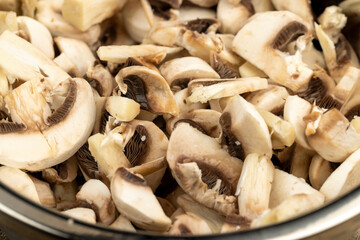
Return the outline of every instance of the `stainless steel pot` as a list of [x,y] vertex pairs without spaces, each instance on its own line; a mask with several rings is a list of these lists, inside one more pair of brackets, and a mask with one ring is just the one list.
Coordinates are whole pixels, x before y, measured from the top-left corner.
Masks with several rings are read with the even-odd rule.
[[0,228],[12,239],[32,239],[36,240],[45,239],[101,239],[105,240],[116,239],[128,239],[132,240],[149,239],[210,239],[239,240],[244,239],[248,240],[263,239],[285,240],[298,239],[307,239],[346,240],[351,238],[356,229],[360,228],[360,186],[351,192],[319,209],[308,214],[286,222],[262,228],[227,234],[190,237],[170,237],[145,233],[131,233],[114,230],[80,222],[61,215],[56,212],[43,207],[24,198],[0,183]]

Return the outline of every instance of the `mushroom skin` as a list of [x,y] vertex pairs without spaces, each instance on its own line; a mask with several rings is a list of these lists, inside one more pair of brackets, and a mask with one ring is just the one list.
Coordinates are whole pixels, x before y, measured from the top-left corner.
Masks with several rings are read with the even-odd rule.
[[184,191],[197,201],[210,208],[214,209],[220,213],[225,215],[236,212],[236,199],[234,195],[238,178],[239,178],[242,166],[242,161],[229,155],[226,150],[222,149],[219,143],[214,139],[202,133],[198,130],[194,128],[187,123],[180,123],[174,130],[170,138],[166,159],[174,177]]
[[[258,13],[251,17],[241,30],[237,34],[233,42],[232,47],[235,52],[264,72],[274,81],[294,91],[297,90],[307,83],[312,75],[312,70],[307,67],[302,61],[300,52],[294,55],[290,55],[282,51],[282,48],[286,46],[291,41],[296,39],[299,35],[310,34],[309,26],[306,22],[296,15],[287,11],[278,11],[274,12],[270,12]],[[255,39],[253,36],[257,36]]]
[[63,162],[71,156],[85,143],[93,128],[95,116],[95,104],[92,91],[90,85],[83,79],[78,78],[69,80],[69,87],[68,94],[64,102],[52,115],[47,118],[47,127],[41,130],[27,130],[25,124],[6,123],[2,123],[0,127],[1,131],[0,138],[0,162],[1,164],[31,171],[36,171],[48,168]]

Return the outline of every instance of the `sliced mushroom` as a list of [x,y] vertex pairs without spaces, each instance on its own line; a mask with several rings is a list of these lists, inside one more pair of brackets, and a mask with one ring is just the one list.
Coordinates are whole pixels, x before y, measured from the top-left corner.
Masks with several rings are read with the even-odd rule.
[[[272,148],[270,135],[266,123],[254,106],[238,95],[233,97],[227,105],[222,114],[220,122],[223,129],[223,141],[229,146],[229,150],[231,154],[243,159],[250,153],[257,153],[261,155],[265,155],[270,158],[272,155]],[[263,144],[259,144],[260,141]]]
[[[4,105],[4,101],[3,97],[4,97],[10,93],[10,84],[6,75],[2,69],[0,69],[0,89],[1,101],[1,105]],[[3,108],[4,108],[4,106],[0,107]]]
[[183,57],[181,58],[176,58],[172,60],[168,61],[161,65],[159,69],[161,74],[166,80],[172,89],[178,89],[178,88],[182,89],[187,87],[188,82],[194,79],[209,78],[217,79],[221,77],[212,69],[208,63],[201,59],[196,57]]
[[315,155],[312,159],[310,164],[309,171],[309,179],[311,184],[315,189],[319,190],[328,177],[330,176],[334,169],[333,168],[331,162],[325,160],[319,155]]
[[34,177],[30,176],[30,177],[34,184],[38,195],[39,197],[40,202],[43,206],[50,207],[55,207],[56,205],[55,197],[53,192],[50,187],[49,183],[45,182]]
[[136,230],[131,223],[127,218],[121,215],[116,218],[116,220],[110,225],[108,226],[111,228],[116,229],[124,231],[132,232],[136,232]]
[[[62,83],[61,87],[65,88],[67,85],[67,95],[62,105],[58,108],[48,117],[39,121],[40,115],[43,109],[36,109],[36,104],[42,101],[38,91],[43,89],[36,88],[32,89],[30,84],[28,85],[24,84],[19,87],[8,96],[6,101],[12,116],[17,116],[22,120],[14,123],[2,123],[0,138],[2,156],[0,159],[1,164],[16,167],[33,171],[41,170],[55,165],[64,161],[74,154],[84,143],[90,134],[94,125],[95,111],[95,106],[91,88],[85,80],[81,79],[73,79]],[[24,120],[34,109],[33,124],[27,125]],[[45,121],[45,124],[36,124]],[[25,121],[29,124],[29,118]],[[28,101],[31,105],[27,105]]]
[[309,175],[309,169],[312,157],[315,155],[314,151],[311,151],[304,148],[300,145],[296,144],[291,160],[290,174],[291,174],[299,178],[303,178],[303,179],[307,180]]
[[111,182],[111,190],[112,198],[119,212],[130,220],[135,225],[145,230],[158,231],[162,232],[168,230],[171,224],[171,220],[166,216],[154,194],[141,175],[131,173],[126,168],[119,168],[116,172]]
[[206,207],[192,199],[191,197],[186,194],[182,194],[184,195],[180,195],[177,199],[177,202],[183,210],[187,213],[191,213],[196,215],[205,221],[208,225],[214,234],[215,233],[219,233],[224,222],[225,218],[215,211]]
[[260,155],[256,153],[251,153],[253,154],[248,154],[244,161],[244,163],[237,187],[236,195],[238,195],[239,215],[247,219],[253,220],[267,210],[269,206],[270,195],[274,172],[274,167],[271,161],[268,157]]
[[[37,80],[39,81],[45,78],[49,79],[50,83],[54,86],[58,85],[62,81],[66,80],[71,77],[33,45],[25,40],[6,30],[0,37],[0,66],[4,71],[10,82],[14,82],[14,80],[19,79],[23,81]],[[18,69],[20,65],[22,69]]]
[[60,211],[61,211],[73,208],[76,206],[76,194],[78,191],[78,185],[76,181],[72,181],[74,182],[62,183],[55,183],[52,187],[54,193],[56,204],[56,209]]
[[249,77],[259,77],[266,78],[267,76],[265,73],[249,62],[244,62],[239,68],[239,70],[240,76],[244,78]]
[[78,167],[76,158],[74,156],[62,163],[52,168],[49,168],[42,171],[42,178],[46,180],[47,182],[52,183],[57,183],[72,182],[77,176]]
[[180,123],[174,130],[170,138],[166,159],[174,177],[183,190],[193,198],[207,207],[217,210],[222,214],[236,213],[236,199],[234,195],[237,181],[240,175],[242,164],[240,160],[230,156],[226,150],[222,149],[219,143],[214,139],[202,133],[186,123]]
[[275,10],[273,4],[272,5],[272,0],[251,0],[251,2],[254,8],[256,13],[261,12],[269,11],[273,11]]
[[252,222],[251,227],[261,227],[269,225],[291,219],[297,216],[302,215],[321,206],[324,203],[321,200],[313,195],[300,193],[291,196],[285,200],[280,204],[271,210],[266,212]]
[[6,30],[8,30],[12,32],[17,32],[18,30],[17,17],[15,12],[9,11],[1,11],[0,14],[0,34]]
[[50,59],[54,59],[55,54],[53,44],[53,40],[51,34],[47,28],[44,25],[37,21],[29,17],[22,16],[18,16],[20,17],[17,17],[17,21],[19,28],[19,30],[24,31],[24,32],[28,38],[30,43],[32,44],[40,50]]
[[58,65],[58,66],[72,77],[82,77],[77,67],[69,58],[65,53],[62,53],[52,60]]
[[325,159],[332,162],[342,162],[353,152],[360,147],[360,136],[340,111],[336,109],[332,109],[324,113],[319,116],[319,120],[316,119],[307,124],[315,123],[316,125],[314,131],[316,132],[308,134],[307,139],[309,143],[316,152]]
[[312,148],[309,144],[305,134],[305,131],[307,123],[305,122],[303,118],[309,114],[311,113],[312,107],[310,103],[303,99],[295,95],[293,96],[289,96],[286,100],[284,107],[284,119],[289,122],[293,125],[295,129],[296,139],[296,143],[307,149],[311,150]]
[[114,221],[115,217],[115,206],[111,198],[111,194],[109,189],[104,183],[99,180],[94,179],[90,179],[82,186],[80,190],[76,195],[77,203],[82,207],[87,207],[93,209],[97,217],[97,221],[108,225]]
[[141,107],[152,112],[157,113],[167,113],[173,115],[177,115],[178,113],[176,102],[172,93],[169,86],[164,78],[157,72],[146,67],[142,66],[133,66],[122,69],[116,76],[115,79],[119,86],[121,93],[130,98],[133,99],[141,105]]
[[217,17],[221,23],[221,33],[230,33],[235,35],[242,27],[246,22],[250,16],[252,16],[255,12],[252,4],[250,0],[241,1],[223,0],[219,0],[217,7]]
[[185,88],[175,93],[174,95],[177,105],[179,112],[179,116],[177,117],[180,117],[187,114],[188,113],[197,109],[206,109],[208,105],[205,103],[198,102],[194,103],[189,103],[189,102],[185,100],[189,97],[188,90],[189,89]]
[[209,234],[213,233],[209,226],[208,226],[207,222],[198,216],[192,213],[188,213],[177,216],[175,221],[171,227],[168,233],[171,235],[192,235]]
[[187,99],[187,101],[192,103],[196,102],[200,102],[205,103],[213,99],[217,99],[226,97],[230,97],[236,95],[263,89],[266,89],[268,85],[267,79],[263,78],[253,77],[251,78],[222,79],[201,79],[193,80],[189,83],[188,90],[190,96]]
[[[229,78],[238,78],[240,77],[239,73],[237,69],[237,63],[234,65],[226,60],[224,60],[228,58],[223,56],[226,54],[221,54],[223,55],[221,56],[214,52],[211,52],[210,63],[212,68],[219,74],[220,78],[224,79]],[[226,52],[229,53],[231,52],[226,50],[222,52]],[[225,55],[227,56],[231,56],[227,54]],[[236,60],[235,60],[236,62],[238,61]]]
[[88,1],[84,0],[80,1],[68,0],[64,0],[62,8],[62,14],[65,20],[74,26],[78,29],[82,31],[86,31],[92,26],[98,23],[100,23],[104,20],[112,16],[123,7],[127,0],[120,0],[122,1],[114,0],[102,0]]
[[[359,94],[360,88],[359,80],[360,78],[360,70],[357,68],[349,68],[350,72],[350,84],[351,86],[353,82],[353,85],[345,101],[340,110],[350,122],[355,116],[360,116],[360,106],[359,108],[360,102]],[[344,78],[342,80],[338,85],[344,81],[348,79]]]
[[55,37],[60,36],[73,38],[81,40],[85,42],[91,46],[97,42],[101,34],[101,28],[98,24],[93,26],[86,31],[81,31],[77,29],[69,23],[64,19],[61,13],[61,9],[64,1],[62,0],[54,0],[52,1],[40,0],[37,5],[36,19],[47,27],[51,33]]
[[91,209],[89,208],[85,208],[80,207],[71,209],[68,210],[60,212],[65,215],[75,219],[78,220],[89,223],[94,224],[96,223],[96,216],[95,212]]
[[[307,83],[312,75],[312,70],[307,67],[302,61],[300,51],[294,55],[290,55],[282,50],[288,43],[295,39],[300,35],[309,34],[309,28],[307,23],[299,17],[290,12],[284,11],[278,11],[274,12],[266,12],[257,14],[249,20],[237,34],[233,42],[233,50],[242,57],[263,71],[273,80],[278,83],[295,91]],[[255,39],[253,36],[257,36]]]
[[332,200],[348,192],[356,187],[360,184],[358,176],[359,176],[360,166],[360,150],[358,149],[353,153],[337,168],[333,171],[320,188],[320,192],[324,194],[326,198],[326,202]]
[[182,5],[179,10],[179,20],[184,21],[193,20],[198,18],[202,19],[207,18],[216,18],[216,13],[214,9],[208,8],[203,8],[198,6],[192,5]]
[[106,111],[112,116],[116,117],[117,120],[121,121],[128,122],[132,120],[139,114],[140,110],[140,104],[129,98],[118,96],[108,96],[106,100],[105,107]]
[[217,4],[219,0],[188,0],[191,2],[199,6],[204,7],[211,7]]
[[304,179],[298,178],[281,170],[275,169],[273,181],[271,190],[269,208],[273,208],[279,205],[287,199],[297,194],[306,194],[311,195],[316,198],[319,202],[324,203],[325,197],[322,193],[316,190],[306,183]]

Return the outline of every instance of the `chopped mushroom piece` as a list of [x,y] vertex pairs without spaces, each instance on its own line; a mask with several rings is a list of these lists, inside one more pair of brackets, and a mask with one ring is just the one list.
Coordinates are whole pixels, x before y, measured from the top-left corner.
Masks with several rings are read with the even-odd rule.
[[62,163],[52,168],[49,168],[42,171],[42,178],[49,182],[50,183],[59,183],[70,182],[74,181],[77,176],[78,167],[77,164],[76,159],[74,156]]
[[12,32],[14,32],[18,31],[18,27],[16,13],[14,12],[0,11],[0,34],[6,30],[8,30]]
[[117,120],[121,121],[128,122],[132,120],[139,114],[140,110],[140,104],[129,98],[118,96],[109,96],[106,101],[105,106],[106,111],[112,116],[116,117]]
[[241,77],[245,78],[250,77],[257,77],[266,78],[267,76],[265,73],[249,62],[244,62],[239,68],[239,72]]
[[49,183],[45,182],[34,177],[30,176],[30,177],[34,184],[38,195],[39,197],[40,202],[43,206],[50,207],[55,207],[56,205],[55,197],[53,192],[50,187]]
[[109,97],[112,93],[114,85],[114,79],[109,70],[105,68],[102,64],[98,63],[100,64],[96,64],[93,66],[88,67],[86,73],[86,77],[90,79],[90,81],[94,80],[95,82],[95,88],[102,97]]
[[324,160],[320,155],[316,155],[312,157],[311,162],[309,168],[309,179],[311,184],[315,189],[319,190],[328,177],[330,176],[334,169],[333,168],[331,162]]
[[213,233],[206,221],[201,218],[198,216],[190,212],[191,213],[188,213],[177,216],[175,221],[171,227],[168,233],[172,235],[192,235],[209,234]]
[[136,230],[131,223],[127,218],[121,215],[118,217],[117,217],[115,221],[110,225],[108,226],[111,228],[120,230],[125,231],[132,232],[136,232]]
[[112,198],[119,212],[130,220],[133,224],[142,229],[146,230],[163,232],[168,230],[171,224],[171,220],[166,216],[154,194],[153,194],[151,189],[141,175],[132,173],[124,168],[119,168],[116,172],[111,182],[111,190]]
[[299,89],[310,80],[313,71],[307,67],[302,61],[300,52],[299,51],[294,56],[282,51],[285,46],[300,35],[309,34],[309,27],[307,23],[299,17],[290,12],[284,11],[271,12],[259,13],[252,17],[237,34],[233,42],[233,50],[242,57],[263,71],[273,80],[278,83],[295,91]]
[[315,152],[304,148],[300,145],[296,144],[291,160],[290,174],[291,174],[299,178],[307,179],[309,175],[309,169],[312,157],[314,156]]
[[79,208],[68,209],[70,210],[62,211],[61,213],[77,220],[83,221],[88,223],[95,224],[96,222],[96,216],[95,212],[91,209],[90,208],[86,208],[78,207]]

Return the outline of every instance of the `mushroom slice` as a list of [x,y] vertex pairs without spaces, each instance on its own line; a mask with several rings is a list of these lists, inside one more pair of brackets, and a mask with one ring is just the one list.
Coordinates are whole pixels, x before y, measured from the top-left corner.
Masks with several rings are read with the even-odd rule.
[[[257,153],[261,155],[264,155],[270,158],[272,155],[272,151],[271,138],[266,123],[254,106],[238,95],[233,97],[227,105],[222,114],[220,122],[223,129],[223,140],[229,147],[230,153],[243,159],[250,153]],[[260,141],[263,144],[259,144]]]
[[240,76],[236,66],[235,66],[224,59],[217,54],[215,52],[211,52],[210,63],[212,68],[219,74],[220,78],[224,79],[229,78],[239,78]]
[[283,112],[284,105],[286,100],[289,95],[288,91],[283,87],[275,85],[268,85],[268,88],[261,90],[252,92],[247,95],[246,95],[245,99],[250,103],[254,105],[257,109],[261,109],[261,110],[270,112],[274,114],[278,114]]
[[236,95],[263,89],[266,89],[268,85],[267,79],[263,78],[254,77],[252,78],[223,79],[199,79],[193,80],[189,83],[188,90],[190,96],[186,100],[191,103],[198,102],[205,103],[213,99],[217,99],[226,97],[230,97]]
[[252,228],[260,227],[277,223],[287,220],[306,213],[319,207],[324,203],[313,195],[299,193],[291,196],[285,200],[280,204],[274,208],[270,210],[265,212],[260,216],[258,218],[254,219],[251,225]]
[[308,115],[309,115],[312,109],[312,105],[310,103],[303,99],[295,95],[293,96],[289,96],[286,100],[284,107],[284,120],[288,121],[289,122],[293,125],[295,129],[296,138],[296,143],[307,149],[311,150],[312,148],[309,144],[305,134],[305,130],[307,125],[303,118]]
[[309,179],[311,184],[315,189],[319,190],[328,177],[329,177],[334,170],[332,166],[331,162],[327,161],[321,157],[322,156],[316,154],[316,155],[312,157],[309,169]]
[[165,214],[170,218],[172,216],[176,209],[175,208],[167,199],[159,197],[157,197],[157,199],[159,202],[161,206],[164,211]]
[[8,30],[12,32],[16,32],[18,31],[18,27],[16,13],[11,11],[0,11],[0,34],[6,30]]
[[187,87],[189,81],[193,79],[210,78],[217,79],[221,77],[212,69],[210,65],[200,58],[196,57],[183,57],[181,58],[176,58],[172,60],[163,63],[159,69],[161,74],[166,80],[172,89],[178,89],[178,88],[182,89]]
[[272,0],[272,2],[274,6],[277,10],[281,11],[285,10],[294,13],[299,16],[304,20],[308,22],[309,26],[312,26],[314,21],[312,11],[310,4],[311,3],[306,0],[279,0]]
[[251,0],[251,2],[254,8],[256,13],[269,11],[273,11],[275,10],[273,4],[272,5],[272,0]]
[[207,207],[215,210],[224,215],[236,212],[236,199],[234,195],[237,181],[239,178],[242,166],[242,161],[229,155],[226,150],[222,149],[219,143],[214,139],[202,133],[186,123],[180,123],[174,130],[170,138],[166,159],[174,177],[183,190],[193,198]]
[[104,183],[99,180],[94,179],[90,179],[82,186],[80,190],[76,195],[77,202],[79,206],[83,207],[87,207],[93,209],[96,215],[98,222],[108,225],[114,221],[115,217],[115,206],[111,198],[111,194],[109,189]]
[[[60,87],[68,86],[67,95],[62,105],[53,112],[46,120],[46,127],[41,129],[40,127],[26,129],[27,126],[23,123],[2,123],[0,138],[1,153],[0,163],[4,165],[11,166],[32,171],[36,171],[48,168],[58,164],[64,161],[74,154],[83,145],[90,134],[93,128],[95,116],[95,106],[91,88],[85,80],[81,79],[71,79],[67,85],[64,81]],[[14,90],[12,94],[7,96],[10,101],[7,101],[11,113],[15,113],[19,116],[26,116],[26,109],[30,109],[35,106],[27,106],[26,103],[30,100],[23,97],[33,97],[32,101],[36,101],[36,90],[34,89],[34,95],[16,95]],[[21,85],[18,89],[24,85]]]
[[89,223],[94,224],[96,223],[96,216],[95,212],[92,209],[79,207],[77,208],[70,209],[68,210],[60,212],[65,215],[75,219],[78,220]]
[[120,137],[122,136],[114,131],[114,133],[112,133],[107,136],[99,133],[92,136],[88,139],[89,149],[91,153],[98,165],[99,169],[110,181],[114,175],[116,170],[120,167],[129,167],[130,164],[125,155],[121,146],[118,145],[114,139],[114,135]]
[[37,190],[34,183],[28,174],[16,168],[9,167],[5,166],[1,166],[3,167],[0,167],[0,182],[7,186],[13,190],[17,193],[39,204],[41,203]]
[[151,189],[141,175],[132,173],[124,168],[119,168],[116,172],[111,182],[111,190],[112,198],[118,211],[132,222],[138,227],[146,230],[163,232],[168,230],[171,224],[171,220],[166,216],[158,201],[153,193]]
[[360,170],[360,148],[353,153],[337,168],[333,171],[320,188],[320,192],[324,194],[326,198],[326,202],[332,200],[348,192],[358,186],[359,186],[360,182],[358,177]]
[[47,28],[44,25],[37,21],[29,17],[22,16],[18,16],[20,17],[17,17],[17,22],[20,30],[24,31],[24,32],[28,38],[30,43],[40,50],[50,59],[54,59],[55,53],[53,45],[53,40],[51,34]]
[[244,62],[239,68],[239,70],[240,76],[244,78],[249,77],[260,77],[265,78],[268,76],[265,73],[253,65],[249,62]]
[[97,42],[101,34],[101,28],[98,24],[93,26],[86,31],[81,31],[76,28],[72,25],[66,21],[61,13],[61,9],[64,1],[62,0],[56,0],[50,1],[44,0],[40,0],[37,5],[36,19],[48,28],[51,33],[55,37],[60,36],[78,39],[84,41],[90,46],[91,46]]
[[67,57],[65,53],[61,53],[61,54],[54,58],[53,60],[58,66],[72,77],[82,77],[76,65]]
[[116,118],[117,120],[122,121],[128,122],[132,120],[139,114],[140,110],[140,104],[129,98],[118,96],[108,96],[106,100],[105,107],[106,111]]
[[206,19],[212,18],[216,18],[216,13],[214,9],[209,8],[205,8],[193,5],[182,5],[179,10],[179,20],[184,21],[193,20],[198,18],[203,19],[208,18]]
[[25,81],[36,80],[41,80],[45,78],[49,79],[52,86],[56,86],[61,82],[71,77],[59,67],[37,48],[25,40],[6,30],[0,37],[0,66],[4,71],[11,83],[12,82],[17,79]]
[[311,160],[315,153],[302,147],[301,145],[296,144],[291,160],[290,174],[291,174],[299,178],[307,179],[309,175],[309,169]]
[[183,49],[175,46],[174,48],[169,47],[159,46],[148,44],[144,44],[142,45],[133,45],[128,46],[124,45],[120,46],[101,46],[97,51],[99,58],[103,61],[107,61],[115,63],[125,63],[127,59],[131,57],[134,58],[140,58],[144,60],[155,64],[159,64],[163,60],[164,60],[168,53],[169,54],[179,52]]
[[221,115],[219,112],[213,110],[207,109],[195,109],[183,115],[184,119],[190,119],[190,120],[195,122],[200,125],[205,132],[210,136],[216,138],[220,136],[222,129],[221,131],[221,126],[219,122]]
[[[7,96],[10,92],[10,84],[6,75],[2,69],[0,69],[0,91],[1,99],[0,103],[2,111],[4,108],[4,101],[3,97]],[[187,98],[187,95],[186,96]]]
[[72,182],[77,176],[77,174],[78,168],[76,160],[77,161],[75,157],[71,157],[71,158],[62,163],[59,164],[52,168],[49,168],[42,171],[42,178],[48,182],[51,183],[57,183]]
[[208,208],[192,199],[191,197],[186,194],[182,194],[184,195],[180,195],[177,199],[177,202],[182,209],[187,213],[191,213],[196,215],[205,221],[208,225],[214,234],[215,233],[219,233],[221,229],[225,219],[223,216],[219,215],[219,213],[213,210]]
[[274,167],[271,161],[268,157],[255,153],[251,153],[245,158],[244,163],[240,177],[237,187],[236,195],[238,196],[239,214],[246,219],[253,220],[263,212],[268,209],[270,196],[271,187],[273,180],[274,171]]
[[272,148],[275,149],[281,149],[285,148],[285,146],[289,147],[294,143],[295,139],[295,130],[291,123],[287,121],[286,121],[270,112],[259,109],[257,109],[260,114],[264,120],[269,129],[269,131],[271,136]]
[[97,0],[93,1],[81,0],[64,0],[62,8],[62,14],[66,21],[74,26],[81,31],[85,31],[95,24],[100,23],[104,20],[112,16],[123,7],[127,0]]
[[104,180],[103,177],[104,179],[102,172],[99,171],[98,165],[94,158],[91,154],[88,143],[85,143],[78,151],[76,154],[77,163],[86,181],[90,179],[99,179]]
[[287,173],[281,170],[275,169],[273,181],[271,190],[269,208],[273,208],[277,206],[290,197],[297,194],[308,194],[313,196],[319,200],[319,202],[324,203],[325,198],[323,194],[316,190],[306,183],[304,179],[295,177],[295,176]]
[[309,143],[316,152],[325,159],[332,162],[342,162],[353,152],[360,147],[360,136],[353,127],[350,123],[340,111],[336,109],[332,109],[320,115],[318,119],[310,120],[308,124],[314,124],[314,131],[307,134],[307,139]]
[[174,95],[177,105],[179,112],[179,117],[183,116],[192,111],[198,109],[206,109],[208,105],[204,103],[198,102],[194,103],[190,103],[185,100],[189,97],[187,88],[186,88],[174,93]]
[[110,226],[109,224],[109,228],[117,229],[119,230],[131,232],[136,232],[136,230],[131,223],[128,218],[125,217],[121,215],[116,218],[116,219]]
[[39,197],[40,202],[43,206],[50,207],[55,207],[56,205],[55,197],[53,192],[50,187],[49,183],[42,181],[34,177],[30,176],[30,177],[34,184],[38,195]]
[[105,68],[102,64],[98,63],[93,66],[88,67],[86,73],[87,78],[91,80],[95,81],[95,88],[102,97],[109,97],[112,93],[114,85],[114,79],[109,70]]
[[176,102],[172,93],[169,86],[164,78],[157,72],[146,67],[142,66],[133,66],[122,69],[116,76],[115,79],[119,86],[121,93],[130,98],[133,99],[141,105],[141,107],[154,113],[166,113],[176,116],[178,113]]
[[188,213],[177,216],[175,221],[171,227],[168,233],[171,235],[198,235],[209,234],[213,233],[207,222],[198,216],[192,213]]
[[57,46],[61,52],[65,53],[67,56],[77,67],[81,76],[84,76],[89,68],[93,66],[96,60],[93,54],[90,49],[86,43],[80,40],[71,38],[63,37],[58,37],[54,38],[54,40],[57,45]]
[[246,230],[250,228],[251,221],[239,215],[232,214],[234,215],[229,215],[227,216],[223,225],[221,229],[221,233],[235,232],[236,231]]
[[245,24],[249,17],[253,15],[255,11],[251,2],[247,0],[243,1],[237,0],[238,1],[228,0],[219,0],[217,7],[217,17],[221,24],[221,32],[224,33],[236,34],[242,27]]
[[[308,82],[312,74],[312,70],[307,67],[302,61],[300,51],[293,55],[281,51],[288,43],[295,39],[300,35],[309,34],[309,28],[307,23],[299,17],[290,12],[284,11],[277,11],[275,12],[266,12],[257,14],[249,20],[237,34],[233,42],[233,50],[242,57],[263,71],[273,80],[278,83],[295,91],[299,89]],[[252,36],[259,36],[255,38]]]
[[56,204],[56,209],[60,211],[61,211],[73,208],[76,206],[76,194],[78,191],[78,185],[76,181],[72,181],[74,182],[62,183],[55,183],[52,187],[55,198]]

